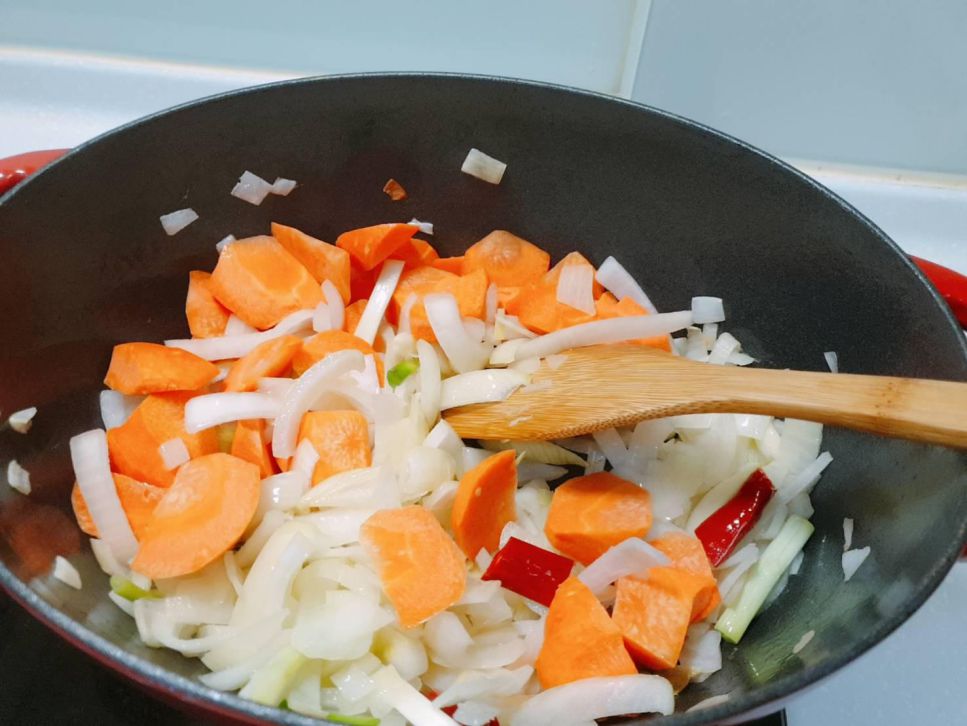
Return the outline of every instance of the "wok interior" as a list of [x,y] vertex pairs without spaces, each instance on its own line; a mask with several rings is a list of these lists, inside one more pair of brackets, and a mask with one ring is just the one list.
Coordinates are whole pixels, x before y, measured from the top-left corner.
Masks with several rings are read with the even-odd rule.
[[[685,308],[694,294],[725,297],[729,329],[764,366],[824,370],[823,351],[837,350],[843,371],[965,380],[964,347],[941,308],[895,250],[870,226],[820,189],[761,155],[690,124],[631,105],[535,85],[451,77],[402,76],[314,80],[268,87],[173,111],[112,134],[32,180],[0,206],[0,267],[7,273],[1,291],[5,345],[0,350],[0,411],[36,405],[41,409],[30,434],[0,433],[0,460],[15,457],[31,471],[34,492],[29,498],[0,486],[0,561],[54,608],[113,644],[174,673],[191,676],[204,670],[197,661],[140,645],[133,622],[106,599],[107,585],[69,513],[70,468],[66,440],[73,434],[100,424],[96,396],[114,343],[184,336],[183,303],[189,269],[212,269],[218,239],[266,233],[275,219],[331,242],[344,229],[413,217],[434,222],[440,254],[456,254],[494,228],[509,229],[559,256],[577,248],[597,264],[612,253],[637,277],[661,311]],[[808,545],[801,572],[749,630],[739,648],[725,647],[723,670],[679,696],[680,711],[712,695],[733,691],[731,700],[706,715],[726,715],[782,696],[853,657],[907,616],[946,571],[963,536],[967,515],[965,455],[953,451],[829,430],[823,445],[835,458],[814,495],[816,533]],[[246,168],[270,180],[282,176],[299,180],[297,191],[253,207],[228,194]],[[460,173],[460,163],[472,145],[510,164],[502,185],[494,187]],[[856,519],[855,546],[871,545],[872,554],[859,575],[846,586],[841,567],[843,517]],[[74,554],[85,582],[82,592],[69,591],[46,574],[54,554]],[[201,219],[173,238],[165,236],[157,217],[190,205]],[[380,190],[390,176],[404,184],[410,199],[394,203]],[[793,656],[792,648],[809,629],[817,633],[807,649]],[[696,722],[707,716],[692,714],[668,721]]]

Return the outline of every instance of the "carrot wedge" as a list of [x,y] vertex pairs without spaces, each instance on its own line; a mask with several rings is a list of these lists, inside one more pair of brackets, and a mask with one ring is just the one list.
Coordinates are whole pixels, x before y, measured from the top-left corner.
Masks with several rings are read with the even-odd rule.
[[621,632],[591,590],[576,577],[570,577],[558,587],[547,614],[544,632],[544,641],[535,664],[538,677],[543,688],[551,688],[585,678],[630,675],[638,672],[625,647]]
[[451,526],[456,542],[469,559],[473,560],[482,548],[492,554],[497,551],[501,532],[507,523],[516,519],[515,495],[517,487],[516,451],[506,450],[489,457],[463,475],[456,493],[451,513]]
[[405,628],[416,626],[456,603],[463,595],[466,584],[466,568],[463,554],[430,511],[420,506],[415,505],[378,511],[367,519],[361,529],[360,541],[373,559],[385,593],[395,609],[401,625]]
[[721,603],[721,598],[711,565],[701,542],[695,537],[684,533],[670,532],[650,542],[651,545],[668,556],[673,566],[691,573],[705,580],[706,584],[696,595],[691,620],[695,622],[706,619]]
[[176,391],[193,391],[208,385],[218,374],[218,368],[212,363],[186,351],[153,343],[134,342],[115,345],[111,360],[104,382],[111,389],[129,395],[142,395],[154,393]]
[[[113,477],[119,500],[136,538],[141,539],[147,523],[166,490],[162,488],[143,483],[122,474],[114,473]],[[79,526],[83,532],[96,539],[100,536],[78,485],[75,483],[72,490],[71,503]]]
[[[647,315],[647,311],[631,298],[627,297],[619,301],[610,293],[604,293],[596,301],[596,320],[603,320],[612,318]],[[628,343],[649,346],[662,349],[670,352],[671,348],[669,336],[664,335],[630,341]]]
[[490,280],[499,286],[523,286],[535,281],[549,270],[550,255],[531,243],[504,230],[495,230],[470,247],[464,254],[463,272],[467,273],[480,269],[485,272]]
[[424,240],[416,238],[410,238],[388,257],[391,259],[403,260],[405,269],[411,269],[423,266],[428,266],[438,259],[439,255],[433,246]]
[[[564,328],[591,321],[594,317],[594,313],[589,313],[560,302],[557,297],[559,280],[564,269],[571,266],[582,266],[587,268],[593,280],[594,268],[584,256],[577,252],[571,252],[538,280],[521,289],[518,298],[508,303],[506,309],[519,317],[522,323],[532,330],[542,333],[547,333]],[[597,283],[592,281],[592,297],[598,297],[604,289]]]
[[545,532],[551,544],[562,553],[586,565],[591,563],[611,547],[631,537],[643,537],[651,527],[652,517],[649,492],[633,483],[605,471],[568,480],[554,491],[545,527]]
[[420,229],[414,225],[390,223],[361,228],[346,232],[339,236],[336,241],[337,246],[347,251],[356,263],[365,271],[371,270],[388,258]]
[[197,571],[224,553],[241,537],[256,511],[260,493],[259,467],[227,454],[215,453],[191,460],[180,468],[172,485],[158,504],[145,527],[138,552],[131,565],[133,570],[153,579],[176,577]]
[[271,226],[272,236],[297,260],[310,272],[317,282],[321,283],[329,279],[336,287],[345,304],[350,301],[350,283],[351,267],[349,254],[344,250],[336,246],[317,239],[297,229],[273,222]]
[[429,263],[434,268],[461,276],[464,272],[464,256],[457,256],[451,257],[439,258]]
[[312,483],[316,484],[335,474],[354,469],[368,467],[371,463],[371,452],[368,422],[362,414],[353,410],[331,410],[310,412],[303,417],[300,427],[299,440],[308,439],[319,454],[319,460],[313,472]]
[[222,250],[210,281],[210,287],[217,300],[245,322],[259,329],[272,327],[287,315],[301,309],[314,308],[322,299],[320,286],[305,267],[277,241],[272,236],[258,236],[232,242]]
[[258,466],[261,478],[265,478],[277,472],[274,458],[270,455],[268,447],[263,437],[265,426],[264,420],[245,420],[237,422],[229,454],[233,456]]
[[291,334],[272,339],[260,344],[234,363],[225,380],[225,392],[243,392],[256,390],[260,378],[278,376],[288,368],[293,358],[302,346],[302,339]]
[[186,316],[191,335],[196,338],[204,338],[216,336],[223,334],[231,312],[215,299],[210,287],[210,273],[201,271],[190,271],[189,276],[189,282],[185,308]]
[[618,579],[612,618],[624,637],[626,646],[637,663],[653,670],[665,670],[676,667],[692,615],[695,596],[707,585],[704,578],[682,569],[667,566],[651,568],[645,579],[625,577]]

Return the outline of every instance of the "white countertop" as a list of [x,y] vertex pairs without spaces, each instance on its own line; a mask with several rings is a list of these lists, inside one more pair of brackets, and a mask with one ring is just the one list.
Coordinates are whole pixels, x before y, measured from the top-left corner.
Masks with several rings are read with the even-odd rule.
[[[287,78],[287,74],[214,68],[0,48],[0,157],[34,149],[70,147],[121,124],[172,105],[230,89]],[[959,563],[922,609],[875,649],[791,703],[787,709],[789,726],[849,724],[853,726],[947,726],[967,721],[967,566]],[[838,168],[804,162],[794,163],[839,194],[882,227],[904,250],[967,273],[967,181],[959,178]]]

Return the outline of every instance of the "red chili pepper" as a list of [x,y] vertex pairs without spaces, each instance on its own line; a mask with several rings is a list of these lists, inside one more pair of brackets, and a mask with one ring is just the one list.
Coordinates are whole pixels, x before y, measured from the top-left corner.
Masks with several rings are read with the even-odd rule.
[[955,316],[963,327],[967,328],[967,277],[955,271],[943,266],[911,255],[913,261],[928,278],[951,308]]
[[37,170],[66,153],[70,149],[57,149],[53,150],[37,151],[0,159],[0,196]]
[[702,522],[695,530],[695,535],[702,543],[711,565],[717,567],[728,557],[742,538],[755,524],[775,492],[773,484],[760,468],[752,473],[733,498]]
[[482,580],[499,580],[504,588],[549,607],[558,586],[569,576],[574,564],[573,560],[516,538],[511,537],[502,549],[498,551],[483,576]]

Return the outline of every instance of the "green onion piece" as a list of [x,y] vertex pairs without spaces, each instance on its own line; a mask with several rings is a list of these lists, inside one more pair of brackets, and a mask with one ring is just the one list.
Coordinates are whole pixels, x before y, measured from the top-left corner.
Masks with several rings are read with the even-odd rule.
[[419,361],[416,359],[409,359],[401,362],[394,366],[387,372],[386,379],[390,386],[394,388],[398,386],[419,369]]
[[772,589],[787,570],[795,557],[802,549],[814,530],[814,526],[808,521],[795,515],[788,518],[777,536],[767,547],[759,560],[753,568],[736,605],[725,610],[716,623],[715,627],[726,641],[736,644],[740,641],[752,620],[759,611]]
[[125,578],[117,575],[112,575],[110,578],[111,589],[119,596],[125,599],[133,602],[143,598],[153,599],[157,599],[158,595],[153,592],[144,590]]
[[335,713],[330,713],[325,718],[329,721],[334,723],[345,724],[349,726],[379,726],[380,720],[374,717],[362,716],[353,716],[343,715]]

